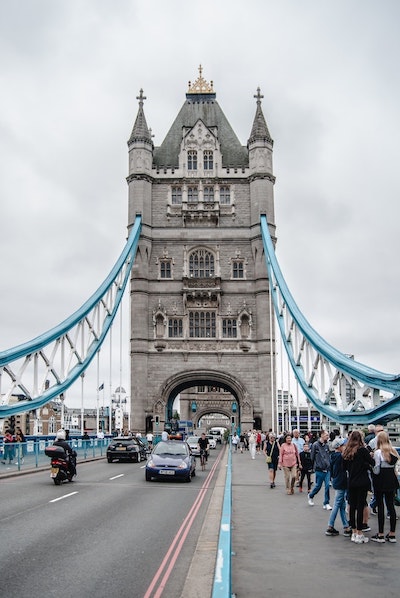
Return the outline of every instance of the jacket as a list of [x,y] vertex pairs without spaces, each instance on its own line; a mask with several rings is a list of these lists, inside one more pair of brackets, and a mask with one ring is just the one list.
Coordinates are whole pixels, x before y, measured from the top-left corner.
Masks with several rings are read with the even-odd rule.
[[347,489],[347,476],[346,471],[343,466],[343,461],[342,454],[338,451],[332,452],[330,457],[331,461],[331,475],[332,487],[336,490],[343,490]]
[[312,444],[311,449],[311,456],[313,464],[314,471],[330,471],[330,453],[328,443],[322,443],[318,440]]
[[371,477],[372,468],[375,463],[367,448],[363,447],[360,447],[355,454],[353,460],[343,459],[344,467],[348,475],[348,488],[364,488],[371,489]]

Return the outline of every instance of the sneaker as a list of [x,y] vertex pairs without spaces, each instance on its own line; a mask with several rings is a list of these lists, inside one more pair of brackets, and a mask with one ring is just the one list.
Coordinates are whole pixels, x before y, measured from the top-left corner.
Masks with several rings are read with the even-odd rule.
[[308,494],[308,503],[310,506],[314,506],[314,502],[312,498],[311,499],[310,494]]
[[376,507],[371,507],[370,510],[371,515],[377,515],[377,511]]
[[386,540],[391,543],[396,543],[397,541],[395,536],[393,534],[392,536],[388,534],[386,536]]
[[355,538],[354,542],[358,544],[366,543],[370,540],[363,534],[355,534]]
[[361,529],[364,533],[365,532],[371,531],[371,529],[369,525],[370,524],[364,523],[363,522]]
[[324,504],[323,507],[323,509],[328,510],[332,510],[332,506],[331,508],[330,504]]
[[347,537],[351,537],[352,535],[352,528],[350,527],[346,528],[344,528],[343,533],[344,536]]
[[354,542],[355,542],[356,534],[353,532],[352,531],[351,537],[351,541]]
[[372,541],[380,543],[385,543],[385,537],[382,535],[376,534],[370,538],[371,540]]
[[329,526],[325,533],[325,535],[330,536],[335,536],[339,535],[339,531],[334,528],[335,527]]

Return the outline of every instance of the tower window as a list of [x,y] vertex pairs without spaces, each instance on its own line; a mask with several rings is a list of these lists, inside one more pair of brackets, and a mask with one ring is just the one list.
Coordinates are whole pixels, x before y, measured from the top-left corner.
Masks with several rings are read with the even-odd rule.
[[213,168],[213,152],[209,150],[205,150],[203,153],[203,158],[204,170],[212,170]]
[[189,150],[187,154],[188,160],[188,170],[197,170],[197,151],[195,150]]
[[214,264],[214,257],[212,253],[204,249],[200,249],[190,254],[189,260],[189,276],[197,278],[208,278],[213,277],[215,273]]
[[164,279],[168,279],[172,278],[172,273],[171,260],[169,259],[162,259],[164,260],[160,260],[160,278]]
[[216,338],[216,316],[215,312],[207,311],[192,311],[189,315],[189,336],[192,338]]
[[188,203],[197,203],[198,201],[198,188],[196,187],[188,187]]
[[235,279],[244,278],[244,270],[243,261],[241,260],[234,260],[232,263],[232,277]]
[[173,187],[172,188],[172,204],[176,204],[175,205],[183,203],[182,202],[182,188],[179,186],[175,186]]
[[223,337],[226,338],[236,338],[237,336],[237,320],[235,319],[223,319]]
[[230,187],[228,186],[224,186],[220,187],[220,204],[227,205],[231,203],[230,191]]
[[181,318],[171,318],[169,319],[168,328],[168,336],[172,338],[176,338],[183,337],[183,323]]
[[214,188],[210,186],[205,186],[207,187],[204,187],[203,195],[205,203],[206,202],[213,202],[214,200]]

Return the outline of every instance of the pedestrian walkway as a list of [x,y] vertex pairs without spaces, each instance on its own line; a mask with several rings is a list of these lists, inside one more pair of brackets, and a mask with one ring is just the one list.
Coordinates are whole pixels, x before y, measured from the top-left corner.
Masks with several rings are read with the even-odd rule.
[[[308,506],[307,493],[299,493],[296,487],[294,495],[288,496],[285,491],[283,473],[278,470],[275,490],[270,488],[264,455],[257,455],[255,460],[251,460],[249,452],[232,453],[232,593],[237,598],[286,598],[290,596],[361,596],[365,598],[375,597],[379,594],[386,597],[399,597],[400,520],[397,544],[378,544],[371,542],[357,546],[344,536],[330,537],[325,535],[330,513],[322,509],[323,489],[314,497],[315,507]],[[371,531],[365,534],[370,537],[377,532],[377,516],[370,516]],[[334,526],[342,532],[339,515]],[[385,520],[385,534],[389,529],[387,520]],[[331,504],[333,504],[334,490],[331,490]]]

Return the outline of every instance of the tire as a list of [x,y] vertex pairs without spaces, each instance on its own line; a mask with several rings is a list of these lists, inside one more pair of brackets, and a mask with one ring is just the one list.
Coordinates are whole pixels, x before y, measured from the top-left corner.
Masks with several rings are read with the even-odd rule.
[[58,486],[61,485],[61,480],[57,477],[55,478],[53,478],[54,484]]
[[151,474],[150,476],[149,472],[146,471],[145,473],[145,477],[146,481],[151,481]]
[[112,459],[109,457],[107,457],[107,461],[108,463],[112,463]]

